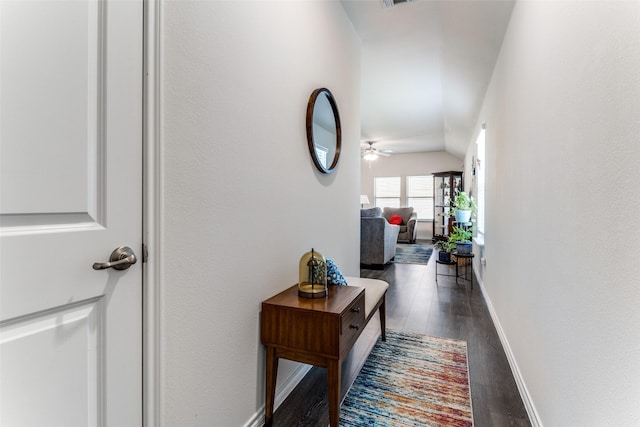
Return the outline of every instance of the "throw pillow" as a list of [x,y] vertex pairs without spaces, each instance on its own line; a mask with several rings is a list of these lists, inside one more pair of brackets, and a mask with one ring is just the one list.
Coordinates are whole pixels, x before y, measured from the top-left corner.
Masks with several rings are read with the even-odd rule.
[[330,259],[326,258],[327,274],[327,285],[337,285],[346,286],[347,282],[335,263]]
[[398,225],[402,225],[402,223],[403,221],[401,216],[396,214],[390,216],[388,222],[391,224]]

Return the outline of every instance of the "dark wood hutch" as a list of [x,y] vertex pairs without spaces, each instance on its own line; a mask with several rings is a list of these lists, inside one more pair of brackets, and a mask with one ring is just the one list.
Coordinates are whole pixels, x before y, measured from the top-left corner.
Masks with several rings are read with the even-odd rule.
[[452,231],[455,218],[451,213],[452,206],[452,202],[457,192],[463,190],[463,171],[447,171],[441,172],[433,173],[433,200],[434,204],[433,223],[433,240],[446,240]]

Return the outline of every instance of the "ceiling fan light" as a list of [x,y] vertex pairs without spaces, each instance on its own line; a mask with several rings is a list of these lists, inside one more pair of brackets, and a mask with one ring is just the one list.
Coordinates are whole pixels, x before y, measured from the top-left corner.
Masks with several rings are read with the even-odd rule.
[[364,155],[364,159],[370,161],[374,160],[378,158],[378,155],[372,152],[368,152]]

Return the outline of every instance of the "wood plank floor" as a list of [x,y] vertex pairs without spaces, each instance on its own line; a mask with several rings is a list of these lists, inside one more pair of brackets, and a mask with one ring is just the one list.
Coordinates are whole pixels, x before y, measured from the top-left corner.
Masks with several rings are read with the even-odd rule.
[[[361,269],[361,277],[378,278],[389,282],[387,297],[387,328],[467,341],[474,424],[475,427],[530,426],[529,420],[479,286],[475,282],[472,289],[468,282],[458,285],[453,277],[438,276],[438,282],[435,281],[435,260],[433,256],[427,265],[407,264],[391,264],[380,270]],[[280,427],[303,426],[327,426],[329,422],[326,401],[326,370],[314,367],[278,408],[274,415],[274,426]],[[377,314],[364,331],[343,365],[342,394],[346,394],[379,334],[380,327]],[[444,266],[438,266],[438,273],[446,273]]]

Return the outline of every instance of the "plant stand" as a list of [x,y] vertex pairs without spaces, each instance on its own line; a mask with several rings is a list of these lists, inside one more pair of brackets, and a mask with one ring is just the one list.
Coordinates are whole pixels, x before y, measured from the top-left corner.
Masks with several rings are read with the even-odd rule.
[[[450,254],[455,257],[455,260],[449,261],[441,261],[438,259],[436,259],[435,275],[436,283],[438,282],[438,275],[442,276],[455,277],[457,285],[462,284],[467,281],[469,281],[471,285],[471,288],[473,288],[473,280],[472,259],[476,256],[472,253],[468,254],[460,254],[456,252],[458,251],[454,251]],[[438,265],[442,265],[451,266],[455,265],[455,274],[438,273]],[[460,275],[460,259],[464,259],[468,260],[463,267],[464,267],[464,276]],[[459,278],[463,280],[463,283],[459,283],[458,280]]]
[[[436,274],[435,278],[437,283],[438,279],[438,275],[444,276],[455,277],[456,277],[456,282],[457,284],[458,269],[457,265],[457,261],[441,261],[438,259],[436,259],[436,269],[435,267]],[[438,273],[438,265],[444,265],[451,266],[455,265],[456,267],[456,274],[450,274]]]
[[[476,254],[470,253],[459,253],[453,250],[451,254],[456,258],[455,264],[456,266],[456,285],[458,282],[458,278],[462,278],[464,282],[465,281],[469,281],[471,284],[471,288],[473,288],[473,278],[472,261],[475,255]],[[460,262],[461,258],[467,260],[464,266],[464,276],[460,276],[459,272]]]

